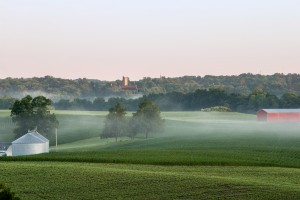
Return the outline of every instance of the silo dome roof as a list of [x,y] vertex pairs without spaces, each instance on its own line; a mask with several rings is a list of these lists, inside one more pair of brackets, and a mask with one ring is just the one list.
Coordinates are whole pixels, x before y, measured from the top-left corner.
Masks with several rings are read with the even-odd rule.
[[47,142],[45,141],[37,136],[36,136],[32,133],[28,133],[24,135],[11,143],[14,144],[31,144],[43,143]]
[[49,142],[49,140],[45,137],[36,131],[34,131],[30,133],[34,134],[33,135],[39,138],[45,142]]

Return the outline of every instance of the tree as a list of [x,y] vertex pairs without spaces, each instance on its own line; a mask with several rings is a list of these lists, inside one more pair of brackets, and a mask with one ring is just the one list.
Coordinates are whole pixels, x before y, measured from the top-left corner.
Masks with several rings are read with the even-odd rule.
[[133,132],[137,132],[144,133],[147,139],[149,135],[149,133],[154,132],[160,131],[161,130],[163,125],[163,121],[160,115],[160,110],[158,105],[147,99],[145,99],[139,104],[138,109],[133,115],[133,119],[134,123]]
[[31,130],[37,128],[40,133],[45,136],[49,138],[53,135],[55,127],[56,129],[59,123],[55,115],[50,113],[49,108],[52,103],[52,101],[43,96],[38,96],[34,98],[28,95],[20,100],[15,101],[11,108],[11,113],[12,121],[18,126],[14,130],[16,137],[22,136],[26,131]]
[[104,110],[106,106],[106,103],[104,98],[96,97],[98,98],[94,99],[93,104],[93,110]]
[[105,122],[105,126],[103,131],[101,135],[101,138],[110,138],[115,137],[115,138],[117,142],[118,137],[125,135],[127,130],[127,122],[125,118],[126,112],[125,107],[124,109],[120,103],[116,103],[114,106],[109,109],[109,113],[106,118]]
[[267,106],[267,97],[268,93],[264,91],[261,87],[257,86],[259,87],[254,88],[252,92],[248,97],[248,110],[252,111],[256,111],[262,108],[266,108]]
[[295,108],[299,107],[300,103],[300,96],[299,96],[294,93],[285,93],[281,98],[281,104],[282,108]]
[[0,199],[3,200],[20,200],[20,198],[16,197],[15,198],[15,193],[10,191],[10,188],[7,187],[2,184],[0,184]]

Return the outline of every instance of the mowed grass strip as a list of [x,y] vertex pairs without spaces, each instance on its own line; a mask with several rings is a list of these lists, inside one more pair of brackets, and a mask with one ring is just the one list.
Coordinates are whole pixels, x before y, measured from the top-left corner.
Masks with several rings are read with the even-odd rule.
[[41,162],[0,162],[1,171],[0,176],[1,181],[6,183],[22,199],[33,199],[37,200],[42,199],[297,199],[300,195],[300,169],[281,168],[269,167],[219,167],[197,166],[157,166],[143,165],[109,164],[73,163]]

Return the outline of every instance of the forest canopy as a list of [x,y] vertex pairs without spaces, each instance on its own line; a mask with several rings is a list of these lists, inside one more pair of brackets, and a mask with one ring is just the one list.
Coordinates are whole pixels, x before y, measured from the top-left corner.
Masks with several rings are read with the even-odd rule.
[[[196,91],[198,89],[203,89],[218,88],[223,90],[229,94],[233,93],[238,94],[249,95],[258,86],[268,93],[280,97],[286,93],[294,93],[300,96],[300,74],[289,74],[285,75],[279,73],[271,75],[267,75],[251,74],[249,73],[236,76],[210,76],[208,75],[203,77],[197,76],[187,76],[172,78],[165,77],[157,78],[152,78],[146,77],[138,81],[132,81],[128,84],[135,84],[139,89],[139,95],[160,94],[165,94],[175,92],[186,94]],[[132,92],[121,88],[122,82],[121,80],[111,81],[104,81],[84,78],[73,80],[57,78],[50,76],[46,76],[41,78],[12,78],[0,79],[0,96],[3,97],[23,98],[28,94],[35,96],[42,95],[52,99],[55,102],[61,99],[70,99],[79,98],[92,99],[97,97],[101,97],[105,98],[110,97],[117,97],[128,98],[132,96]]]
[[93,110],[106,111],[119,101],[126,110],[133,111],[137,109],[139,104],[143,99],[148,98],[160,107],[161,111],[177,111],[215,110],[214,106],[221,110],[253,113],[262,108],[300,108],[300,75],[296,74],[277,74],[265,76],[261,75],[246,74],[242,74],[238,76],[207,76],[203,77],[189,76],[174,78],[145,78],[139,81],[132,83],[137,85],[139,89],[138,93],[133,95],[131,91],[124,91],[121,87],[123,81],[119,80],[111,82],[106,81],[82,79],[73,80],[61,79],[48,76],[41,78],[19,79],[8,78],[0,80],[0,109],[9,109],[16,100],[28,95],[36,94],[45,96],[53,101],[53,105],[55,109],[66,110]]

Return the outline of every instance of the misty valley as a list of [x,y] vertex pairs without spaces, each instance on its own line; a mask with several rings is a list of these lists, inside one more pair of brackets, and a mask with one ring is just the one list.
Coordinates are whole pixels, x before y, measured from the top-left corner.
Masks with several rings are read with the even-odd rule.
[[[200,111],[162,112],[161,115],[164,120],[164,130],[155,133],[151,133],[147,140],[144,134],[138,134],[133,138],[125,136],[119,137],[117,141],[113,138],[100,138],[108,112],[102,111],[73,111],[53,110],[59,122],[58,133],[58,147],[51,137],[49,153],[26,156],[2,157],[0,163],[2,170],[0,177],[21,199],[91,199],[99,197],[113,199],[121,197],[127,199],[155,199],[159,198],[174,199],[224,198],[229,196],[233,199],[243,199],[247,197],[254,199],[276,199],[280,198],[295,199],[300,195],[299,185],[300,147],[300,122],[265,122],[257,121],[256,115],[230,112],[206,112]],[[0,141],[11,141],[15,138],[12,132],[16,125],[8,120],[11,111],[3,110],[0,114]],[[127,112],[125,117],[130,118],[134,112]],[[81,188],[79,194],[77,188]]]

